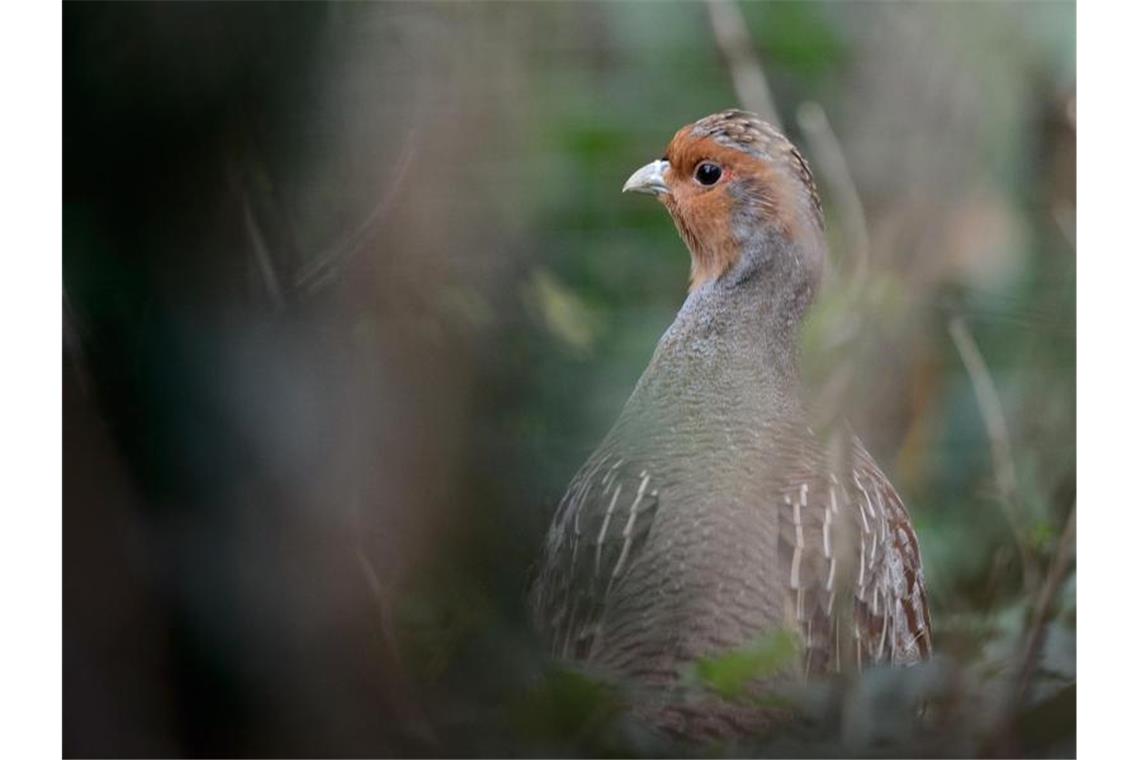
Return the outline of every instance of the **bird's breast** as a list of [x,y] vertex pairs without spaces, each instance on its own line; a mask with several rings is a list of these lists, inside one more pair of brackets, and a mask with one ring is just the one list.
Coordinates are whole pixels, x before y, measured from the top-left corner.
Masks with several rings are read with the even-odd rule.
[[783,585],[772,582],[778,575],[779,508],[774,483],[778,462],[772,457],[768,437],[761,432],[719,426],[713,430],[693,430],[682,425],[661,432],[651,446],[644,470],[657,499],[651,528],[638,556],[609,594],[602,638],[596,650],[598,662],[626,672],[659,672],[663,679],[675,676],[678,665],[711,653],[740,646],[783,620]]

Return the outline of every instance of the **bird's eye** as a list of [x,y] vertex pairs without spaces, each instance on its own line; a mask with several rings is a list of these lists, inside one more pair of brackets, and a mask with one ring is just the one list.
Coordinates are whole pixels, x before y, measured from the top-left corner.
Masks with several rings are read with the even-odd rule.
[[715,164],[710,162],[703,162],[697,168],[694,176],[699,183],[705,186],[712,186],[722,177],[722,168]]

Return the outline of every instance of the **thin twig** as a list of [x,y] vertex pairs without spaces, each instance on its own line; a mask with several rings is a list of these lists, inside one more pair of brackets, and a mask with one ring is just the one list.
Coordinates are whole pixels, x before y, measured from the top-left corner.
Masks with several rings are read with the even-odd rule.
[[847,243],[847,256],[850,260],[851,282],[861,284],[866,276],[870,252],[870,242],[865,211],[843,150],[822,107],[818,103],[809,101],[801,104],[797,110],[797,121],[807,140],[812,157],[822,176],[833,192],[837,203],[844,232],[843,238]]
[[[840,258],[846,272],[838,280],[846,293],[850,317],[841,324],[834,324],[827,336],[828,348],[846,343],[850,348],[860,344],[859,336],[867,330],[867,323],[862,314],[870,255],[869,235],[864,208],[841,145],[822,107],[817,102],[801,103],[796,112],[797,121],[807,141],[806,148],[819,175],[837,203],[845,249]],[[820,396],[825,401],[821,408],[821,419],[832,425],[839,421],[856,384],[865,382],[866,373],[857,371],[856,358],[848,350],[832,370],[830,379]]]
[[[851,276],[843,278],[851,292],[858,294],[866,280],[870,245],[865,213],[847,161],[822,108],[816,103],[809,102],[802,105],[797,112],[798,121],[810,143],[810,151],[829,187],[834,191],[841,211],[846,240],[850,243]],[[781,121],[770,92],[764,72],[739,6],[731,0],[705,0],[717,44],[729,67],[737,96],[743,106],[761,114],[782,130]],[[848,361],[848,366],[836,369],[823,396],[830,402],[819,406],[823,413],[818,421],[823,428],[829,428],[841,418],[843,408],[856,374]],[[862,325],[856,323],[852,335],[856,334]]]
[[285,304],[279,281],[273,261],[251,206],[248,194],[246,194],[243,201],[244,209],[244,221],[247,233],[249,237],[255,259],[266,291],[276,309],[280,309]]
[[1004,495],[1012,494],[1016,489],[1016,480],[1009,434],[1000,403],[1000,399],[991,375],[976,342],[960,316],[950,319],[949,331],[969,375],[990,440],[995,475],[999,488]]
[[1028,688],[1032,675],[1036,670],[1044,638],[1045,624],[1052,612],[1057,595],[1067,575],[1075,547],[1076,515],[1076,506],[1075,501],[1069,512],[1065,527],[1060,538],[1050,567],[1036,602],[1032,619],[1027,632],[1023,659],[1011,702],[1011,710],[1021,703]]
[[393,706],[402,714],[404,729],[417,738],[432,745],[438,745],[438,739],[426,718],[426,712],[416,697],[416,692],[405,669],[394,624],[394,606],[389,592],[376,569],[363,540],[364,533],[361,500],[358,494],[352,498],[350,512],[354,537],[354,554],[365,581],[377,605],[379,627],[384,651],[387,656],[387,665],[391,668],[389,689]]
[[984,358],[964,321],[959,315],[950,320],[948,329],[969,376],[990,443],[992,463],[1001,503],[1012,530],[1021,561],[1027,587],[1031,590],[1036,586],[1036,576],[1024,538],[1018,499],[1018,487],[1009,433],[997,390]]
[[398,655],[399,648],[398,641],[392,623],[392,605],[373,563],[364,546],[358,529],[355,550],[356,559],[370,591],[376,602],[379,614],[379,623],[383,639],[395,662],[401,661]]
[[392,176],[384,193],[364,221],[340,244],[317,256],[299,271],[295,279],[295,287],[311,292],[316,289],[339,269],[343,268],[359,251],[388,211],[396,197],[416,153],[416,129],[412,129],[408,134],[397,158]]
[[[841,145],[832,128],[824,110],[818,103],[810,101],[801,104],[796,111],[797,121],[807,141],[807,148],[813,163],[838,205],[845,249],[840,260],[845,266],[845,275],[838,278],[849,297],[850,319],[834,327],[827,336],[829,343],[856,346],[861,333],[866,332],[867,324],[862,315],[870,255],[869,235],[864,208]],[[829,427],[839,422],[856,385],[866,374],[857,371],[856,358],[848,350],[832,370],[829,381],[820,396],[824,403],[820,406],[821,423]]]
[[77,315],[70,301],[66,285],[63,285],[63,320],[62,318],[64,352],[70,354],[74,376],[79,392],[84,396],[88,396],[92,387],[87,367],[86,354],[84,347],[84,335]]
[[1051,210],[1051,215],[1057,226],[1075,253],[1076,248],[1076,218],[1075,209],[1069,204],[1056,203]]
[[717,44],[729,67],[736,93],[742,107],[752,111],[766,119],[782,131],[783,127],[769,89],[768,84],[739,6],[731,0],[706,0],[706,5]]

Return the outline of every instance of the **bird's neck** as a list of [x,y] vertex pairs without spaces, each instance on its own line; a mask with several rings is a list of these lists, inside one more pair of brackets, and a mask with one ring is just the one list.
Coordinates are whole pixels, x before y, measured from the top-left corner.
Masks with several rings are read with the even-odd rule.
[[804,262],[814,261],[818,252],[797,250],[794,243],[777,236],[758,236],[751,247],[743,251],[736,266],[716,281],[707,282],[692,291],[661,340],[631,402],[640,407],[652,406],[656,414],[669,414],[661,406],[699,406],[703,412],[752,413],[764,419],[777,419],[800,410],[798,352],[800,326],[816,290],[818,273]]

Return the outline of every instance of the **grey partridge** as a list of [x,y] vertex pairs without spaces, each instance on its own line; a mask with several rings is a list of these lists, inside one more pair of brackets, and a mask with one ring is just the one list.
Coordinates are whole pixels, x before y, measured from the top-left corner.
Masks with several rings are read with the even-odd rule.
[[699,659],[741,648],[772,632],[791,631],[800,643],[798,672],[809,675],[884,664],[913,664],[931,656],[932,636],[917,537],[901,498],[859,440],[842,425],[825,437],[812,432],[810,406],[802,397],[798,360],[799,329],[819,287],[827,253],[820,200],[807,161],[783,135],[751,113],[729,109],[678,130],[664,156],[633,173],[623,190],[651,194],[666,206],[692,257],[690,291],[613,427],[573,479],[554,516],[530,602],[538,626],[554,654],[617,676],[650,695],[640,711],[659,727],[683,735],[735,735],[767,722],[755,711],[694,702],[675,696],[685,668]]

